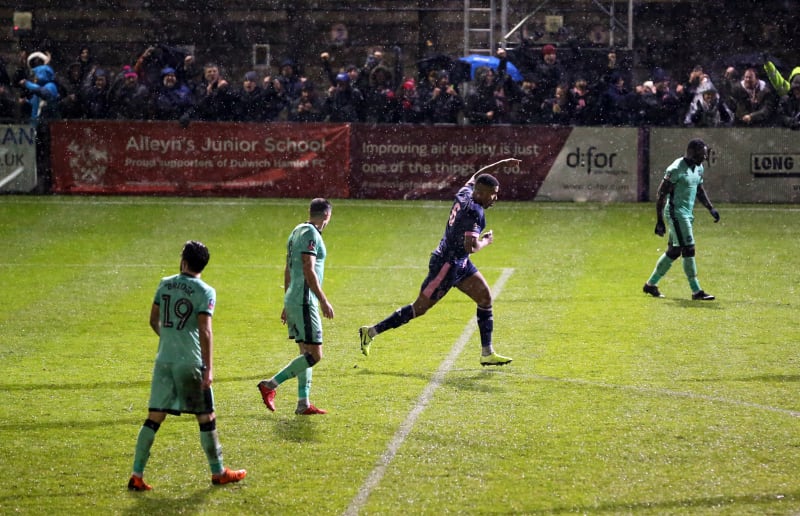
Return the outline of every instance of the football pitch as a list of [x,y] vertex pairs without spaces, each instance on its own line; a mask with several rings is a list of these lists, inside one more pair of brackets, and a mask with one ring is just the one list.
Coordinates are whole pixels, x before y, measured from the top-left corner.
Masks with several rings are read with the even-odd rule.
[[[474,302],[455,290],[423,317],[375,338],[369,358],[360,355],[357,331],[415,299],[429,256],[442,234],[451,203],[333,200],[333,219],[323,234],[328,249],[324,285],[336,317],[325,321],[324,359],[314,370],[311,400],[329,415],[295,417],[296,380],[279,387],[276,413],[267,412],[255,387],[297,354],[280,321],[285,243],[291,228],[306,219],[308,200],[0,196],[0,289],[7,298],[0,317],[0,463],[4,472],[0,501],[1,514],[583,514],[792,514],[800,511],[800,381],[798,305],[800,207],[720,204],[720,224],[698,205],[694,224],[700,282],[717,301],[693,301],[680,263],[659,283],[665,299],[653,299],[640,291],[667,242],[653,234],[654,204],[501,203],[487,212],[487,227],[494,231],[495,243],[472,257],[494,290],[494,339],[497,352],[515,358],[510,366],[481,368]],[[144,478],[154,489],[140,494],[126,491],[137,433],[145,418],[157,338],[147,323],[158,279],[177,272],[182,243],[190,238],[205,242],[212,254],[203,279],[216,288],[218,297],[214,320],[217,425],[227,467],[248,469],[247,478],[235,485],[213,487],[194,416],[169,417],[158,431]]]

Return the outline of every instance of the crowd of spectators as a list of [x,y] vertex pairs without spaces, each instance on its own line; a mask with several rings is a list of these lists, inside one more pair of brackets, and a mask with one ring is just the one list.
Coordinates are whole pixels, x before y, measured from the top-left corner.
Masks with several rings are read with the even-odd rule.
[[[403,72],[401,49],[395,46],[388,55],[374,50],[363,63],[336,67],[327,51],[319,56],[323,76],[315,81],[304,76],[296,61],[284,59],[273,76],[249,70],[239,78],[226,77],[219,63],[197,64],[193,57],[165,44],[147,48],[133,64],[108,68],[96,62],[87,46],[67,69],[54,71],[45,52],[22,53],[13,74],[0,60],[0,119],[44,119],[176,120],[185,125],[193,121],[294,122],[348,122],[424,124],[534,124],[691,127],[774,126],[800,129],[800,69],[795,69],[787,80],[768,62],[740,68],[728,67],[721,76],[713,78],[701,65],[686,71],[685,78],[656,67],[642,83],[634,85],[631,71],[620,65],[616,52],[610,49],[601,69],[586,70],[559,62],[558,49],[551,44],[539,49],[497,50],[497,67],[476,67],[466,83],[455,80],[452,69],[436,68],[421,69],[410,75]],[[522,80],[514,80],[509,72],[510,62],[519,70]]]

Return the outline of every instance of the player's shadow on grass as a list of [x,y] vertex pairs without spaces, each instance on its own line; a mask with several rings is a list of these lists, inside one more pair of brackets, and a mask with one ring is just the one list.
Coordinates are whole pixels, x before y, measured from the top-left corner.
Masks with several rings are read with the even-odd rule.
[[461,391],[488,393],[500,393],[502,390],[499,385],[487,382],[487,378],[503,372],[496,369],[486,369],[476,372],[472,370],[455,370],[450,372],[444,379],[442,383],[443,387],[451,387]]
[[433,371],[427,372],[413,373],[405,371],[395,371],[385,370],[377,371],[364,368],[359,368],[356,374],[360,375],[375,376],[398,377],[396,378],[407,379],[414,378],[422,380],[429,381],[433,376],[435,372]]
[[285,441],[299,443],[320,442],[321,440],[319,432],[316,428],[316,423],[315,418],[324,417],[326,416],[304,416],[292,415],[276,420],[273,424],[274,430],[276,435]]
[[[501,391],[497,386],[487,384],[485,380],[495,374],[502,373],[497,369],[484,369],[477,371],[474,369],[451,369],[445,376],[440,385],[465,391],[492,393]],[[366,369],[360,369],[358,375],[383,376],[387,376],[400,378],[406,380],[413,377],[430,383],[435,373],[434,371],[423,373],[414,373],[395,371],[374,371]]]
[[701,301],[697,300],[676,298],[673,298],[668,301],[674,304],[685,308],[696,309],[703,309],[718,310],[723,309],[719,302],[715,301]]
[[155,514],[199,514],[207,504],[208,494],[219,487],[210,487],[197,490],[184,496],[174,497],[159,494],[154,486],[154,491],[146,492],[130,492],[129,497],[136,499],[136,503],[122,513],[128,515]]

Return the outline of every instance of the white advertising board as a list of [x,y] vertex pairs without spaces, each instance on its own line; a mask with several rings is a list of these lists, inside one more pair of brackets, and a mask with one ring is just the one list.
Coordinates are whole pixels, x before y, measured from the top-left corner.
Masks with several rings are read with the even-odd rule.
[[650,200],[656,199],[656,191],[667,166],[685,153],[687,143],[694,138],[702,138],[711,148],[709,159],[705,166],[704,182],[709,195],[713,202],[754,203],[800,203],[800,132],[780,128],[671,129],[653,128],[650,134],[649,195]]
[[26,125],[0,124],[0,192],[18,192],[22,193],[31,191],[37,186],[35,131],[32,126]]

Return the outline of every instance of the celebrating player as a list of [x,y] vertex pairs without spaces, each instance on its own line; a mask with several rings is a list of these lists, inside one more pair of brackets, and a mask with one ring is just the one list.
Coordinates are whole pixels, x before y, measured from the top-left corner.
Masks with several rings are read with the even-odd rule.
[[486,280],[471,261],[470,256],[493,242],[493,234],[491,230],[482,233],[486,225],[483,211],[493,205],[497,199],[499,188],[499,181],[490,173],[502,167],[518,165],[521,161],[514,158],[508,158],[482,168],[476,172],[456,194],[442,239],[430,258],[428,275],[422,283],[417,299],[411,304],[401,307],[384,320],[372,326],[364,326],[359,329],[361,351],[365,356],[369,355],[371,342],[376,335],[407,323],[413,318],[422,316],[455,286],[477,303],[477,320],[482,346],[480,364],[484,366],[497,366],[510,363],[513,359],[498,354],[494,351],[492,341],[493,324],[492,295]]
[[720,219],[719,212],[714,208],[703,186],[704,168],[702,162],[708,158],[708,148],[702,139],[693,139],[688,144],[685,156],[674,161],[666,170],[664,178],[659,186],[656,206],[657,222],[655,228],[655,235],[664,236],[666,229],[664,218],[666,216],[669,229],[669,241],[667,250],[658,260],[654,271],[643,287],[643,292],[655,297],[663,297],[657,286],[658,281],[664,276],[678,257],[682,257],[684,270],[690,286],[693,300],[715,300],[714,296],[702,290],[697,277],[697,268],[695,260],[695,244],[692,225],[695,198],[708,209],[716,224]]
[[182,251],[179,274],[163,278],[156,291],[150,315],[150,325],[160,339],[152,379],[148,416],[140,430],[136,444],[132,475],[127,488],[133,491],[151,490],[151,486],[144,482],[143,473],[158,429],[168,414],[179,415],[183,413],[195,414],[200,427],[200,440],[211,470],[213,485],[242,481],[246,474],[246,470],[231,470],[224,466],[216,428],[213,392],[211,386],[213,379],[213,334],[211,321],[217,296],[214,289],[199,278],[210,258],[208,248],[199,241],[187,241]]

